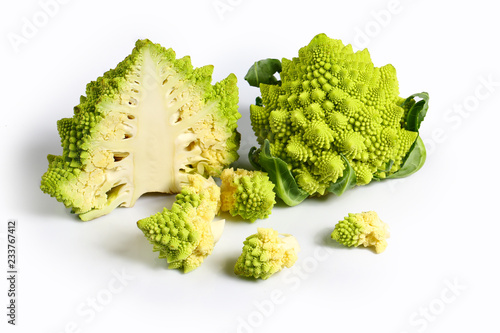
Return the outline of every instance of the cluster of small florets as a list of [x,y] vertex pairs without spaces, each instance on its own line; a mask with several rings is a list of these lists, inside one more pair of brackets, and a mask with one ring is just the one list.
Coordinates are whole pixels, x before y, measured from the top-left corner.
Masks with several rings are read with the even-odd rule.
[[231,168],[223,171],[221,175],[222,184],[221,185],[221,211],[227,211],[233,216],[239,215],[243,218],[252,222],[258,219],[263,219],[268,217],[275,203],[275,194],[273,191],[274,185],[269,179],[266,173],[261,171],[250,171],[242,169],[234,170]]
[[270,141],[271,154],[285,161],[289,166],[298,184],[310,194],[324,194],[329,185],[341,177],[346,166],[340,154],[346,158],[356,173],[358,186],[369,183],[374,175],[383,178],[399,169],[402,161],[419,133],[403,130],[405,110],[400,106],[404,100],[399,97],[398,86],[395,69],[391,64],[377,69],[371,61],[368,51],[354,53],[350,45],[345,46],[338,40],[333,40],[323,35],[317,35],[310,44],[299,51],[299,57],[292,60],[283,59],[281,77],[282,81],[281,85],[260,84],[263,106],[251,105],[251,119],[253,128],[261,145],[265,139]]
[[200,233],[188,219],[188,215],[193,215],[193,211],[199,206],[200,202],[199,195],[185,193],[181,193],[176,196],[176,201],[170,210],[164,208],[163,212],[159,212],[152,216],[143,220],[139,225],[149,240],[160,249],[160,257],[165,257],[170,262],[186,259],[192,252],[200,238]]
[[358,213],[354,214],[350,213],[344,220],[339,221],[331,235],[331,238],[348,247],[357,247],[361,245],[366,247],[373,246],[376,253],[381,253],[387,248],[387,238],[390,237],[388,225],[381,220],[376,212],[372,211],[368,212]]
[[291,267],[297,261],[297,254],[300,248],[295,238],[289,235],[283,235],[286,237],[281,237],[277,231],[270,228],[258,228],[258,232],[248,237],[243,243],[242,253],[235,264],[234,270],[235,274],[242,276],[265,279],[269,278],[270,276],[286,267]]
[[153,246],[153,251],[160,251],[159,258],[166,258],[170,268],[183,268],[184,272],[188,272],[198,267],[208,255],[212,253],[216,241],[222,232],[221,228],[215,236],[212,227],[212,222],[220,207],[220,189],[212,179],[206,179],[200,175],[189,175],[189,182],[176,197],[176,200],[171,209],[166,209],[140,221],[136,223]]
[[[155,67],[155,78],[162,82],[159,95],[165,97],[157,111],[177,121],[172,125],[177,151],[182,151],[172,163],[154,174],[175,170],[168,180],[175,188],[165,185],[160,191],[178,193],[172,207],[136,222],[161,259],[166,258],[170,268],[180,268],[187,272],[196,269],[212,251],[222,232],[225,220],[213,221],[220,210],[253,222],[268,217],[275,203],[275,186],[264,171],[223,169],[238,158],[239,136],[236,123],[238,118],[236,77],[232,74],[221,82],[211,85],[212,66],[193,69],[188,56],[177,60],[173,51],[145,40],[138,41],[132,54],[115,68],[87,85],[86,95],[75,108],[74,117],[59,120],[58,127],[63,151],[62,156],[48,155],[49,168],[42,178],[41,189],[73,209],[84,221],[103,215],[120,205],[131,206],[142,193],[159,190],[146,181],[144,192],[133,194],[136,164],[129,157],[128,170],[123,160],[129,155],[127,142],[139,128],[130,124],[137,116],[122,109],[141,102],[132,96],[145,82],[140,82],[138,70],[143,64],[146,53]],[[344,46],[341,41],[318,35],[291,60],[284,59],[280,85],[261,85],[262,106],[251,105],[251,122],[260,143],[269,140],[272,155],[285,161],[305,196],[325,193],[331,184],[341,178],[350,165],[355,172],[357,185],[368,184],[374,177],[383,178],[399,170],[403,160],[419,133],[405,130],[405,117],[412,103],[402,106],[395,70],[390,64],[380,68],[373,67],[368,51],[354,53],[350,45]],[[247,237],[234,267],[235,274],[246,277],[265,279],[296,262],[300,246],[294,237],[269,228],[258,228],[257,233]],[[378,254],[387,248],[388,227],[374,211],[349,215],[337,223],[330,237],[348,247],[373,246]],[[220,176],[222,183],[220,188],[210,176]],[[148,152],[148,159],[157,152]],[[165,110],[167,103],[175,106]],[[168,159],[174,154],[164,154]],[[145,107],[144,113],[153,108]],[[160,133],[171,133],[162,129]]]

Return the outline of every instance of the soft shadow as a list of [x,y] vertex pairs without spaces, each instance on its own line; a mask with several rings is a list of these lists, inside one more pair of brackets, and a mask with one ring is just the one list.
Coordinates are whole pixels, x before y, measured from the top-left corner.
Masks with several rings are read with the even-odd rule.
[[223,264],[223,272],[228,276],[232,278],[236,278],[244,281],[248,281],[250,283],[259,283],[259,279],[252,278],[250,277],[245,277],[239,276],[234,273],[234,267],[237,260],[237,258],[227,258]]
[[318,232],[315,237],[315,243],[320,246],[324,246],[337,249],[345,250],[349,250],[350,249],[346,247],[331,238],[331,233],[333,232],[333,228],[324,228]]
[[315,238],[315,243],[318,245],[336,249],[336,250],[351,251],[355,249],[364,249],[376,254],[375,250],[373,246],[367,247],[362,246],[356,247],[348,247],[341,244],[331,238],[331,233],[333,232],[333,228],[324,228],[319,232],[318,232]]
[[291,207],[289,206],[282,201],[277,195],[276,198],[276,203],[274,207],[278,207],[289,208]]
[[248,160],[248,158],[245,159],[244,156],[242,156],[240,157],[241,161],[239,160],[235,162],[231,165],[234,169],[238,169],[239,168],[249,170],[253,170],[255,169]]
[[320,196],[315,196],[307,198],[306,200],[317,202],[325,202],[333,200],[339,200],[339,198],[333,194],[329,193],[324,194],[326,195]]
[[[54,128],[50,131],[41,133],[35,133],[36,140],[30,141],[30,143],[22,148],[23,154],[20,161],[16,164],[19,169],[17,174],[22,175],[19,186],[24,189],[23,194],[23,200],[30,203],[26,207],[40,216],[60,215],[64,214],[71,215],[69,208],[63,210],[63,204],[58,202],[41,191],[40,187],[42,175],[47,171],[48,166],[47,155],[50,154],[58,155],[62,154],[62,149],[60,146],[60,140],[54,124]],[[55,204],[62,209],[54,210]]]
[[227,258],[223,263],[223,272],[227,275],[231,277],[237,277],[234,272],[234,266],[237,260],[237,258]]
[[131,236],[121,235],[123,241],[119,243],[119,245],[113,248],[109,248],[108,250],[115,255],[122,257],[126,259],[154,269],[158,269],[166,270],[168,265],[166,259],[159,259],[158,256],[159,252],[152,252],[152,245],[147,241],[142,233],[138,233]]
[[218,220],[225,219],[226,224],[227,223],[235,223],[240,224],[242,223],[253,224],[253,223],[247,220],[246,220],[239,216],[234,216],[234,217],[228,212],[220,212],[220,214],[215,217],[215,220]]
[[[138,198],[136,204],[144,207],[148,207],[152,214],[163,211],[164,208],[170,209],[175,201],[176,194],[171,194],[155,192],[150,192],[142,195]],[[117,207],[120,208],[125,208],[123,207]]]

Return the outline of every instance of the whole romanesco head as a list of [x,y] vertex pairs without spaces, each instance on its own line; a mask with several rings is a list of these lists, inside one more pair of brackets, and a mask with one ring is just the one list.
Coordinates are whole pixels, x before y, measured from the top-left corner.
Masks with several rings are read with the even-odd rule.
[[291,268],[297,259],[297,254],[300,250],[299,244],[293,236],[286,234],[279,234],[277,231],[270,228],[259,228],[257,233],[246,238],[242,252],[235,265],[234,270],[235,274],[240,276],[266,279],[275,273],[280,271],[285,267]]
[[[250,110],[252,127],[261,146],[269,140],[271,155],[284,161],[298,186],[309,195],[324,195],[338,181],[352,168],[355,174],[354,185],[366,185],[375,178],[382,179],[396,173],[401,168],[419,133],[407,129],[407,114],[416,101],[407,101],[399,96],[398,82],[395,68],[390,64],[379,68],[374,66],[367,50],[353,52],[351,45],[346,46],[339,40],[331,39],[320,33],[308,45],[300,49],[298,58],[282,59],[281,82],[268,84],[260,83],[261,99],[257,105],[251,105]],[[270,174],[273,167],[261,162],[261,167]],[[424,120],[422,114],[418,121]]]
[[350,247],[357,247],[361,245],[366,247],[373,246],[376,253],[381,253],[386,249],[387,243],[386,239],[390,236],[387,224],[381,221],[377,213],[373,211],[354,214],[350,214],[343,220],[339,221],[331,235],[331,238],[344,245]]
[[188,185],[183,186],[181,192],[176,196],[176,200],[170,210],[166,209],[147,218],[138,221],[137,224],[147,238],[153,245],[153,251],[159,251],[159,258],[166,258],[170,268],[181,268],[186,273],[200,266],[204,259],[211,253],[223,230],[224,220],[212,222],[220,207],[220,190],[212,178],[206,179],[200,175],[188,175]]
[[235,170],[231,168],[223,171],[221,175],[222,184],[221,185],[221,211],[228,211],[233,216],[239,215],[244,218],[253,222],[257,219],[263,219],[268,217],[275,203],[275,194],[273,190],[274,185],[269,179],[266,173],[261,171],[249,171],[242,169]]
[[62,156],[48,155],[49,166],[41,181],[41,189],[69,207],[85,221],[106,214],[118,206],[131,207],[139,196],[148,192],[178,193],[190,173],[197,173],[207,176],[216,176],[226,167],[238,158],[239,134],[236,130],[238,117],[238,88],[233,74],[215,85],[211,85],[212,65],[194,69],[188,56],[177,60],[173,50],[164,48],[147,40],[139,40],[130,55],[118,65],[87,85],[86,94],[75,108],[73,117],[59,120],[57,124],[63,149]]

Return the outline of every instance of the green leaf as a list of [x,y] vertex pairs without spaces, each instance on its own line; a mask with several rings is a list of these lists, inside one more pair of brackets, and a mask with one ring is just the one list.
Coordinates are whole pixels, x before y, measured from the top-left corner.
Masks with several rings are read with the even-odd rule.
[[421,100],[412,105],[410,109],[407,114],[405,129],[411,131],[418,132],[420,126],[425,117],[429,107],[429,96],[427,92],[420,93],[414,94],[409,97],[402,103],[401,108],[408,104],[414,102],[414,97],[420,97]]
[[249,161],[253,167],[257,170],[262,170],[262,168],[259,163],[259,156],[261,152],[261,151],[260,147],[258,150],[256,147],[251,147],[250,151],[249,149],[248,157]]
[[297,205],[307,198],[309,194],[298,186],[287,164],[279,158],[272,156],[270,150],[270,144],[268,140],[265,140],[259,156],[259,165],[267,172],[270,179],[275,185],[274,192],[289,206],[293,206]]
[[373,176],[373,180],[379,181],[385,179],[386,177],[381,178],[379,175],[379,173],[386,173],[390,171],[394,163],[394,160],[390,160],[389,162],[385,164],[385,168],[383,169],[379,169],[378,168],[377,173],[376,172]]
[[408,176],[416,172],[424,165],[426,158],[426,152],[425,145],[419,135],[411,147],[409,152],[403,161],[402,166],[398,171],[391,175],[386,178],[388,179],[403,178]]
[[394,160],[391,159],[387,164],[386,162],[385,169],[379,170],[377,171],[382,172],[389,172],[391,169],[394,163]]
[[259,87],[261,83],[272,85],[280,84],[281,81],[278,81],[274,75],[274,74],[282,71],[281,60],[268,58],[255,62],[248,71],[244,79],[252,86]]
[[263,105],[263,101],[261,97],[256,97],[255,105],[258,106],[262,107]]
[[334,183],[329,186],[328,191],[338,196],[342,195],[345,191],[352,188],[356,186],[357,180],[355,172],[346,158],[341,154],[340,155],[346,164],[346,168],[344,170],[343,176]]

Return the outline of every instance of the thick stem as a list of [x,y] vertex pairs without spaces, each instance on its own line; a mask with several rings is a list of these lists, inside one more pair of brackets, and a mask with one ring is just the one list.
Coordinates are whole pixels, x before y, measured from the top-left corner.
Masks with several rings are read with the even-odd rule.
[[212,233],[214,238],[214,243],[217,243],[219,240],[223,232],[225,224],[225,219],[220,219],[222,220],[213,221],[211,224]]
[[88,221],[100,217],[109,213],[116,208],[126,201],[130,196],[130,191],[125,191],[127,190],[121,191],[124,185],[123,185],[114,193],[108,197],[108,201],[106,206],[101,209],[94,209],[84,213],[79,214],[79,218],[83,221]]
[[298,242],[296,238],[293,236],[289,234],[281,234],[279,235],[284,237],[282,238],[281,238],[284,244],[285,249],[289,249],[293,248],[295,252],[296,253],[300,252],[300,247]]

